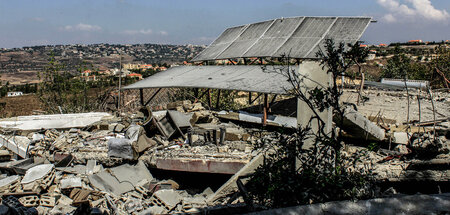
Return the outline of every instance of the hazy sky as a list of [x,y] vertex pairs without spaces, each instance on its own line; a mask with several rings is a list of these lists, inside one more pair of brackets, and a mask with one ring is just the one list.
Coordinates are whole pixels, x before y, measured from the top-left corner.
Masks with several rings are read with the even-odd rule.
[[361,40],[371,44],[385,43],[415,39],[442,41],[450,39],[450,0],[266,0],[139,0],[0,0],[0,47],[6,48],[50,44],[77,44],[110,43],[131,44],[142,43],[185,44],[209,44],[228,27],[283,17],[304,16],[371,16],[379,22],[371,24]]

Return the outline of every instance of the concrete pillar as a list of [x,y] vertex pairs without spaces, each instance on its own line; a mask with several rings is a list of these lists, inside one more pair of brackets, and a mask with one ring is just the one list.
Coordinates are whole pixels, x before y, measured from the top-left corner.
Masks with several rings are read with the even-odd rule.
[[[302,92],[306,93],[307,91],[316,87],[321,87],[325,88],[328,87],[332,79],[331,74],[327,74],[326,68],[323,69],[319,62],[315,61],[304,61],[299,65],[298,72],[301,80],[303,78],[304,82]],[[308,124],[311,118],[314,114],[308,105],[302,100],[298,99],[297,110],[297,123],[299,128],[304,127]],[[326,126],[326,132],[329,133],[331,132],[332,120],[332,112],[330,107],[329,109],[319,113],[319,117],[325,122]],[[317,118],[311,122],[311,126],[314,133],[318,131],[318,127]],[[304,144],[304,148],[309,148],[313,146],[313,141],[309,141]]]

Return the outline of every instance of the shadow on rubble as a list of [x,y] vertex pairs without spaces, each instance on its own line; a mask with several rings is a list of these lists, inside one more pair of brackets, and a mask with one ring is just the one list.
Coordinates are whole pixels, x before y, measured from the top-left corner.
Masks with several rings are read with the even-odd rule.
[[187,172],[177,171],[161,170],[163,169],[149,168],[152,175],[161,180],[167,180],[171,179],[175,181],[182,182],[179,189],[186,190],[190,194],[195,194],[200,193],[204,190],[209,187],[213,190],[216,190],[231,178],[232,175],[224,174],[203,173]]

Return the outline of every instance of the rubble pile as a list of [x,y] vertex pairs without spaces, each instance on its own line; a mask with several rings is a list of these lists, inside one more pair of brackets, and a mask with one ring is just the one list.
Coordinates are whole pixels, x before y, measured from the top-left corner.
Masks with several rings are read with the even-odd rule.
[[[275,131],[264,130],[247,125],[260,122],[260,115],[243,112],[210,111],[203,108],[201,104],[188,101],[180,101],[167,104],[167,110],[159,111],[143,108],[140,112],[115,115],[103,113],[69,114],[33,116],[0,120],[0,193],[2,201],[0,211],[9,211],[18,214],[136,214],[197,213],[209,206],[230,202],[230,194],[238,190],[236,183],[238,177],[251,173],[263,160],[263,152],[253,146],[274,142]],[[349,156],[363,152],[368,155],[360,158],[359,168],[372,167],[378,181],[391,181],[420,180],[441,182],[450,180],[449,161],[450,144],[447,120],[424,124],[404,123],[396,116],[392,117],[388,111],[374,115],[375,110],[380,113],[377,107],[371,109],[363,104],[358,106],[357,110],[346,110],[344,132],[359,144],[354,144],[350,140],[343,149],[343,154]],[[195,193],[183,187],[183,181],[163,180],[153,177],[151,168],[174,171],[225,174],[233,176],[216,191],[205,187],[204,191]],[[267,125],[292,129],[296,124],[296,118],[283,116],[273,116]],[[449,101],[438,97],[435,102],[436,108]],[[232,203],[243,203],[242,198],[234,198]],[[425,106],[430,102],[422,101]]]
[[[97,214],[105,213],[128,214],[157,214],[183,212],[194,213],[207,206],[207,199],[215,193],[209,188],[200,193],[194,194],[179,189],[180,185],[172,180],[159,180],[153,177],[149,170],[151,168],[198,172],[214,172],[232,174],[236,172],[258,154],[252,147],[252,142],[257,141],[262,134],[259,130],[243,128],[231,123],[222,123],[215,117],[214,112],[205,110],[200,103],[191,104],[188,100],[167,105],[170,110],[153,112],[144,108],[142,112],[117,116],[108,115],[93,123],[75,126],[71,128],[55,126],[41,129],[25,129],[3,126],[0,138],[2,144],[0,170],[0,190],[3,201],[3,207],[9,210],[22,210],[21,214],[80,214],[84,213]],[[176,166],[191,162],[194,168],[197,162],[208,163],[207,167],[212,169],[192,168],[186,165]],[[234,168],[220,167],[223,163],[232,164]]]

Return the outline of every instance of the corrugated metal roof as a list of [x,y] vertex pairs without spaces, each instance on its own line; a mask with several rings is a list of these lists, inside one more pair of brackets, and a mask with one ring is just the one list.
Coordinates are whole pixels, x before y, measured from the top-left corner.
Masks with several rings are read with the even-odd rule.
[[355,43],[362,35],[368,26],[372,18],[368,17],[295,17],[293,18],[285,18],[272,20],[234,27],[226,29],[214,42],[192,60],[193,61],[213,60],[246,57],[280,57],[284,55],[288,55],[293,58],[315,59],[317,51],[324,46],[325,39],[332,39],[336,42]]
[[278,94],[286,94],[286,89],[291,89],[292,85],[288,82],[286,77],[273,71],[278,71],[270,66],[269,66],[265,72],[261,66],[252,66],[237,65],[233,66],[179,66],[170,68],[167,70],[156,74],[145,79],[130,85],[123,89],[156,88],[205,88],[231,90]]

